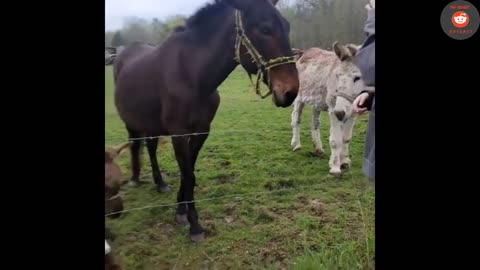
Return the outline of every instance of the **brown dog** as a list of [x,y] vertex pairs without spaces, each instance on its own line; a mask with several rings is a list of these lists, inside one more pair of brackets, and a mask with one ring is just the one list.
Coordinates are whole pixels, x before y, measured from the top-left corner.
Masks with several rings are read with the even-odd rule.
[[116,259],[112,252],[110,247],[106,240],[105,241],[105,270],[124,270],[124,269],[121,265],[117,263]]
[[[123,201],[120,195],[120,189],[122,182],[122,172],[120,166],[115,162],[115,158],[126,148],[131,144],[129,143],[124,143],[120,145],[112,147],[108,147],[105,151],[105,214],[110,218],[117,218],[120,216],[123,209]],[[123,268],[117,263],[114,255],[107,241],[105,239],[105,270],[122,270]],[[110,234],[106,228],[105,234]]]
[[120,215],[120,213],[123,209],[123,202],[119,192],[122,182],[122,173],[121,169],[117,163],[115,162],[115,158],[126,148],[131,144],[129,143],[124,143],[117,146],[107,148],[105,151],[105,215],[111,218],[118,218]]

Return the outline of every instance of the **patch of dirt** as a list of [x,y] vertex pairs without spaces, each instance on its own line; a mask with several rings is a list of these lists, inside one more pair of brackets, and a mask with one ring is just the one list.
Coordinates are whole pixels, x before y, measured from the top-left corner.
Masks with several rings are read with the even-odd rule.
[[221,173],[211,178],[217,181],[222,184],[223,184],[227,183],[232,182],[235,177],[235,173]]
[[222,167],[226,167],[231,165],[231,162],[228,160],[224,160],[220,162],[220,164]]
[[268,181],[264,186],[266,189],[271,190],[277,190],[282,189],[291,188],[295,187],[295,181],[290,179],[286,180],[287,179],[279,179],[281,180],[273,181]]
[[310,212],[316,216],[321,216],[326,212],[324,204],[318,199],[314,199],[309,202],[309,208]]
[[294,230],[291,231],[279,232],[274,236],[260,249],[259,254],[261,257],[263,262],[270,264],[274,263],[277,264],[278,269],[287,269],[289,257],[291,254],[286,247],[285,239],[289,239],[290,241],[299,237],[299,233]]
[[267,207],[262,207],[264,206],[257,208],[257,217],[255,221],[257,224],[261,223],[265,224],[270,223],[278,219],[279,219],[279,215],[278,215],[270,209]]
[[217,235],[218,234],[214,221],[205,221],[204,223],[203,221],[202,227],[204,228],[205,232],[205,236],[208,237],[212,237]]
[[238,219],[236,212],[237,205],[234,203],[230,204],[225,205],[224,210],[225,215],[224,220],[227,224],[231,224],[234,220]]
[[305,195],[300,195],[297,197],[297,201],[293,206],[294,208],[292,212],[296,213],[301,212],[306,212],[310,214],[315,217],[319,218],[319,222],[323,224],[334,221],[334,219],[329,212],[325,204],[318,198],[314,199],[310,199]]

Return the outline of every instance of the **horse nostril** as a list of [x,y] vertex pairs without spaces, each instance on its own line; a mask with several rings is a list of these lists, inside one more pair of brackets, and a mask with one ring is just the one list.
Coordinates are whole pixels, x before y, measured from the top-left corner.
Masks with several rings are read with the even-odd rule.
[[334,113],[337,118],[339,121],[343,121],[343,120],[345,116],[345,112],[343,111],[335,111]]
[[285,96],[287,103],[292,104],[295,99],[297,95],[296,93],[293,93],[289,91],[290,92],[287,92],[286,91]]

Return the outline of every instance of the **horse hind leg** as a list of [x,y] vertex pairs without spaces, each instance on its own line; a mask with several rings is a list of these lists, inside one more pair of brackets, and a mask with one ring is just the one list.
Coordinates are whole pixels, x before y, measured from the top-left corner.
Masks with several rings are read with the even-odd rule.
[[131,160],[131,169],[132,175],[130,180],[129,183],[131,186],[138,186],[140,183],[140,170],[141,166],[140,159],[140,149],[142,142],[143,141],[136,138],[140,138],[139,133],[135,132],[132,130],[127,128],[129,138],[132,142],[130,146]]
[[295,102],[294,103],[294,108],[291,115],[291,123],[292,133],[291,145],[293,149],[293,151],[299,150],[301,148],[300,135],[300,131],[301,117],[303,109],[305,104],[302,102],[297,98]]
[[159,167],[156,152],[158,144],[159,139],[157,138],[153,138],[151,139],[147,139],[146,142],[150,160],[154,182],[156,186],[157,191],[160,193],[169,193],[171,190],[169,186],[165,182],[162,177]]

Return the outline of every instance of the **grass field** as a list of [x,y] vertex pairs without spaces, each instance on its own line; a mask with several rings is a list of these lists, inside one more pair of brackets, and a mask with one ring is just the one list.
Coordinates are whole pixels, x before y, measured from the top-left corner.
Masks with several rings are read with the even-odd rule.
[[[290,146],[291,133],[290,126],[291,107],[284,109],[275,107],[269,98],[262,100],[256,96],[245,73],[238,68],[220,87],[221,105],[213,122],[212,132],[200,153],[196,168],[197,184],[195,195],[196,200],[239,194],[227,198],[201,201],[196,204],[200,218],[200,222],[206,230],[207,238],[203,243],[194,244],[188,238],[188,228],[174,224],[174,206],[151,208],[125,213],[121,218],[114,220],[106,219],[106,224],[116,237],[111,246],[127,269],[299,269],[375,269],[374,198],[374,189],[360,171],[367,117],[363,116],[356,125],[351,146],[352,168],[339,179],[328,175],[328,156],[330,152],[328,141],[329,122],[324,112],[321,116],[322,143],[328,154],[322,158],[313,156],[310,135],[311,108],[306,107],[302,119],[302,150],[293,153]],[[123,185],[122,192],[126,209],[155,205],[175,203],[179,180],[179,173],[171,144],[167,143],[157,151],[161,170],[166,172],[166,180],[175,192],[166,195],[156,193],[150,173],[150,164],[145,150],[143,159],[142,179],[146,184],[136,188]],[[106,67],[105,74],[105,144],[110,145],[126,141],[126,132],[113,104],[112,67]],[[129,153],[125,152],[118,160],[124,172],[125,180],[130,177]]]

